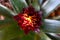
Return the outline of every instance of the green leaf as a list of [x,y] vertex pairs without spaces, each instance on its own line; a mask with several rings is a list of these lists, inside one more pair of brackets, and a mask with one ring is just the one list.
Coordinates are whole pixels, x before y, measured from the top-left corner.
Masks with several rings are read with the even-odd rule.
[[53,40],[51,39],[43,32],[40,33],[41,40]]
[[24,35],[24,32],[20,30],[20,35],[17,37],[11,40],[35,40],[35,33],[34,32],[30,32],[30,33],[26,35],[25,33]]
[[[0,37],[1,39],[0,40],[9,40],[12,39],[16,37],[19,36],[19,32],[21,32],[19,31],[19,27],[17,26],[17,23],[13,19],[10,19],[8,18],[7,20],[2,21],[2,24],[0,23]],[[1,21],[0,21],[1,22]],[[5,23],[4,23],[5,22]]]
[[15,13],[6,7],[1,4],[0,5],[0,14],[10,18],[12,18],[12,16],[17,15]]
[[44,15],[46,17],[48,17],[53,10],[54,12],[54,8],[55,10],[60,4],[60,0],[55,1],[57,0],[46,0],[44,4],[42,6],[42,10],[43,8],[45,12]]
[[11,4],[12,5],[15,12],[17,13],[21,12],[24,7],[27,7],[27,4],[25,0],[10,0]]
[[38,0],[27,0],[27,2],[30,6],[32,3],[32,5],[35,9],[36,11],[40,11],[40,6],[38,2],[40,1]]
[[[20,34],[20,36],[20,37],[18,37],[14,39],[11,40],[51,40],[45,33],[41,32],[39,33],[35,34],[37,33],[29,33],[28,35]],[[22,35],[23,35],[22,38],[21,35]]]
[[40,5],[42,5],[43,1],[44,0],[39,0]]
[[44,32],[40,31],[40,33],[37,33],[35,37],[35,40],[51,40]]
[[38,2],[38,0],[34,0],[32,3],[32,4],[36,11],[40,11],[40,6]]
[[59,37],[60,33],[45,33],[54,40],[60,40],[60,35]]
[[42,28],[42,30],[45,32],[56,33],[60,33],[59,29],[60,31],[60,21],[58,20],[46,19],[45,18],[44,23],[45,24]]

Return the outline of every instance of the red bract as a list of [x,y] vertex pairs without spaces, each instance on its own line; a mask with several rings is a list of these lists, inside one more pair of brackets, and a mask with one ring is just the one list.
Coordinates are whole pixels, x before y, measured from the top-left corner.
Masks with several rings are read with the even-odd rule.
[[35,9],[31,6],[27,7],[29,8],[24,8],[22,12],[15,16],[14,17],[18,23],[18,24],[22,29],[22,31],[23,29],[26,34],[30,32],[31,31],[37,31],[37,29],[39,29],[42,23],[42,14],[39,12],[35,11]]

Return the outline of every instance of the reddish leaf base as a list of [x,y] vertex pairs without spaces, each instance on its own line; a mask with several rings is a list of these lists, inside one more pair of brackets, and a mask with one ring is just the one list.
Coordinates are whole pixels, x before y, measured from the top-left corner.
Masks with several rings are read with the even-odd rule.
[[35,11],[35,9],[31,6],[27,7],[29,8],[24,8],[22,12],[15,16],[14,15],[15,20],[19,23],[18,24],[22,29],[23,31],[24,29],[25,34],[27,34],[31,31],[37,31],[37,29],[39,29],[42,24],[42,14],[39,12]]

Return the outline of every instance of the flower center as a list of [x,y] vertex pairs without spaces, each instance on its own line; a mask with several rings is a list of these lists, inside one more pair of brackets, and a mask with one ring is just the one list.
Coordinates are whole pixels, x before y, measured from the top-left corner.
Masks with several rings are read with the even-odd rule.
[[26,15],[28,14],[23,14],[24,20],[23,24],[25,24],[25,26],[31,25],[33,28],[33,24],[31,18],[33,17]]

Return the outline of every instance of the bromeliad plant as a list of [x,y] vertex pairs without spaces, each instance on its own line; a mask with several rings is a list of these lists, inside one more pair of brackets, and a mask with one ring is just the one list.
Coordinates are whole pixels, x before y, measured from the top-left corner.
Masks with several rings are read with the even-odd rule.
[[[59,0],[56,1],[56,0],[54,0],[52,1],[52,0],[47,1],[43,5],[41,4],[42,3],[42,0],[9,0],[12,6],[13,6],[13,11],[2,5],[2,4],[0,4],[0,12],[2,14],[5,16],[5,20],[2,21],[2,20],[0,20],[0,26],[2,27],[0,29],[1,32],[0,32],[1,37],[0,40],[25,40],[26,39],[26,40],[29,40],[30,39],[30,40],[40,40],[41,39],[41,40],[52,40],[49,37],[47,37],[47,35],[45,35],[45,33],[60,33],[59,29],[60,30],[60,21],[57,20],[47,19],[46,18],[60,4],[60,1]],[[34,31],[34,32],[30,32],[30,31]],[[35,37],[35,39],[33,39],[33,37]],[[25,33],[26,35],[23,34]],[[21,30],[23,30],[22,32]],[[42,10],[42,9],[44,9]],[[22,29],[20,30],[20,29]],[[23,31],[25,31],[23,32]],[[25,37],[25,36],[27,36]],[[51,3],[52,3],[52,4]],[[36,33],[36,34],[35,33]],[[31,38],[32,38],[32,39]]]

